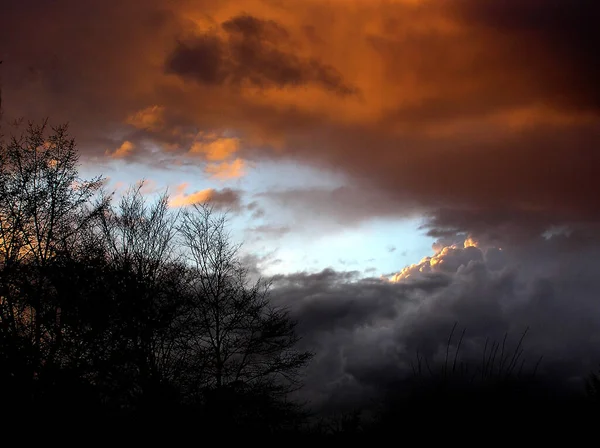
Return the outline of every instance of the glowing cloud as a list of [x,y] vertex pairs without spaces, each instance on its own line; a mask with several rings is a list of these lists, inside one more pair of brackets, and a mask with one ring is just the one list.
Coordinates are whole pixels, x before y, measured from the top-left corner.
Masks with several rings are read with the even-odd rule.
[[204,203],[209,201],[214,196],[215,190],[213,189],[205,189],[189,194],[180,194],[173,197],[170,201],[170,207],[182,207],[199,203]]
[[132,142],[128,141],[124,141],[114,152],[106,151],[106,155],[116,159],[121,159],[127,157],[132,153],[135,148],[135,146]]
[[433,245],[434,255],[423,258],[420,262],[406,267],[391,277],[390,281],[396,283],[414,278],[421,274],[447,272],[456,272],[462,265],[466,266],[472,261],[481,261],[485,254],[476,240],[469,236],[461,243],[457,243],[446,245],[438,242]]
[[238,158],[231,162],[211,163],[206,166],[205,171],[206,173],[212,175],[210,176],[214,178],[223,180],[237,178],[242,177],[245,173],[245,164],[244,160]]
[[223,137],[223,138],[214,137],[207,141],[198,141],[193,144],[189,152],[194,155],[203,155],[208,161],[219,162],[227,160],[237,152],[239,148],[239,140],[236,138]]
[[126,123],[131,125],[139,129],[144,129],[152,131],[159,131],[164,126],[164,107],[156,105],[141,110],[131,115],[126,119]]
[[169,204],[172,207],[183,207],[196,204],[209,202],[218,208],[233,210],[239,209],[241,201],[239,192],[228,188],[217,190],[210,188],[196,191],[187,195],[185,192],[190,185],[187,183],[183,183],[175,187],[175,195],[170,199]]
[[464,246],[463,246],[465,249],[469,247],[479,247],[479,242],[472,237],[470,236],[466,238],[464,242]]

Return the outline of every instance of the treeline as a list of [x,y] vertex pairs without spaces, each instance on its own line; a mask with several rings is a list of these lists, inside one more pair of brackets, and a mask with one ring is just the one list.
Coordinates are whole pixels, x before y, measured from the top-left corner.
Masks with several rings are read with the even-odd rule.
[[140,192],[141,184],[132,187],[119,201],[104,191],[102,178],[87,180],[79,178],[78,152],[65,127],[53,128],[31,124],[21,136],[5,139],[0,146],[0,390],[3,412],[16,415],[21,411],[45,420],[58,416],[101,416],[119,419],[164,419],[191,415],[205,426],[226,424],[270,431],[296,425],[302,418],[301,408],[288,400],[288,393],[299,385],[301,370],[313,354],[296,350],[295,323],[284,310],[273,306],[268,299],[269,284],[261,280],[252,281],[239,256],[239,248],[228,235],[226,216],[215,211],[210,205],[200,204],[184,209],[170,209],[166,194],[151,202]]

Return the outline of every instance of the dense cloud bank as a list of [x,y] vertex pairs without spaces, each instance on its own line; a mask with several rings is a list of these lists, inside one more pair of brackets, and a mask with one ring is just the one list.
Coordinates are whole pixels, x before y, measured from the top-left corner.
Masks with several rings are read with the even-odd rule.
[[472,240],[440,248],[435,255],[403,270],[391,281],[384,279],[356,279],[355,274],[327,270],[317,274],[297,274],[276,278],[274,293],[277,300],[288,305],[299,320],[304,346],[314,349],[317,355],[309,370],[304,394],[318,405],[333,406],[362,404],[403,380],[411,377],[418,358],[426,359],[437,373],[445,361],[448,339],[455,323],[457,324],[450,347],[450,363],[464,330],[458,361],[479,369],[486,344],[488,356],[494,340],[501,345],[507,333],[505,353],[513,354],[524,332],[528,329],[522,345],[524,351],[514,369],[550,380],[556,388],[573,388],[583,393],[583,379],[600,364],[600,308],[598,304],[597,250],[570,252],[564,250],[565,236],[556,236],[549,240],[540,240],[537,247],[526,248],[536,256],[522,257],[518,249],[502,249],[471,246]]
[[[70,121],[85,153],[94,159],[124,147],[123,159],[163,167],[173,163],[208,164],[207,172],[219,177],[238,177],[247,160],[288,160],[341,172],[374,204],[363,209],[364,217],[402,215],[416,211],[432,213],[442,225],[453,226],[460,217],[473,217],[494,224],[504,221],[540,232],[550,225],[598,220],[600,209],[594,187],[599,154],[598,29],[594,20],[600,8],[595,0],[519,0],[393,1],[341,0],[332,2],[306,1],[146,1],[99,2],[10,0],[4,4],[0,30],[0,56],[3,60],[4,108],[11,116],[42,117],[48,115],[56,122]],[[305,207],[306,192],[300,191],[291,206]],[[475,223],[462,220],[460,231],[469,231]],[[214,152],[220,143],[228,150]]]

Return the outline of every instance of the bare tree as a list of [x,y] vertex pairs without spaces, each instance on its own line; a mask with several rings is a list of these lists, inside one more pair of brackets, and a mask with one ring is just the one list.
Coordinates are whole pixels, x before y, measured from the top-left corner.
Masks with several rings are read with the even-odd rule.
[[0,238],[2,262],[9,263],[19,260],[25,260],[39,266],[45,265],[60,252],[69,250],[79,237],[79,232],[103,209],[104,203],[90,210],[89,204],[102,185],[103,179],[99,177],[86,181],[79,178],[78,167],[79,156],[73,139],[68,136],[66,125],[49,130],[46,123],[38,125],[30,124],[25,134],[18,138],[14,137],[1,148],[0,195]]
[[127,191],[120,201],[117,207],[108,208],[102,216],[101,223],[101,231],[104,236],[110,261],[116,265],[131,268],[139,275],[153,282],[160,276],[162,270],[171,262],[175,260],[174,239],[177,214],[171,211],[168,206],[168,194],[162,194],[154,203],[150,203],[141,192],[145,182],[141,181]]
[[79,244],[84,230],[101,211],[103,202],[90,207],[91,200],[99,190],[103,180],[99,177],[87,181],[80,178],[78,171],[78,156],[74,142],[68,135],[66,125],[51,129],[44,123],[40,125],[30,124],[22,135],[0,144],[0,329],[3,343],[9,346],[19,343],[19,353],[27,358],[31,377],[38,376],[42,361],[46,367],[61,362],[61,349],[65,329],[62,309],[57,299],[57,286],[50,280],[61,260]]
[[184,292],[186,269],[179,261],[174,241],[175,229],[178,213],[168,208],[168,197],[166,193],[159,196],[156,201],[151,202],[142,194],[143,180],[127,191],[116,207],[111,207],[101,216],[100,225],[109,266],[116,271],[117,284],[113,291],[115,304],[114,314],[110,331],[112,342],[103,346],[108,351],[113,365],[129,364],[129,373],[133,378],[134,394],[142,397],[146,400],[166,384],[178,381],[182,374],[187,354],[182,347],[181,338],[183,323],[180,318]]
[[283,396],[298,385],[300,369],[308,363],[312,356],[310,352],[299,352],[294,348],[299,339],[295,332],[296,324],[284,309],[273,307],[268,298],[269,284],[260,279],[250,283],[248,269],[243,266],[238,255],[240,246],[233,243],[227,228],[227,216],[216,213],[210,204],[197,204],[182,213],[179,230],[193,273],[190,285],[193,300],[189,309],[191,326],[189,334],[190,342],[199,361],[198,382],[202,388],[220,388],[227,386],[261,391],[273,396]]
[[31,124],[22,136],[0,141],[0,388],[4,399],[10,391],[10,403],[21,406],[56,406],[58,401],[72,403],[71,410],[81,409],[82,400],[111,410],[165,409],[165,404],[202,411],[212,409],[208,402],[236,402],[244,421],[270,422],[285,411],[292,416],[294,405],[286,402],[286,394],[300,385],[300,371],[313,354],[296,350],[295,324],[284,309],[274,307],[268,299],[269,284],[261,280],[251,283],[248,269],[241,263],[238,245],[233,244],[227,229],[227,216],[216,214],[209,205],[197,205],[181,212],[170,207],[166,192],[152,201],[142,193],[143,182],[130,189],[117,203],[111,194],[104,194],[102,177],[86,180],[79,178],[77,151],[64,126],[50,130],[45,123],[40,126]]

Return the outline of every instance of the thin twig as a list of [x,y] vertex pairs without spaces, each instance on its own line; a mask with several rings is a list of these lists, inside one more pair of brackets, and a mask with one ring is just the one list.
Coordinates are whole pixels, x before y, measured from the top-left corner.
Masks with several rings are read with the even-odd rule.
[[543,354],[538,360],[535,366],[533,373],[533,377],[535,377],[538,368],[543,358]]
[[499,369],[498,373],[501,375],[504,362],[504,358],[505,346],[508,333],[506,332],[503,339],[501,354],[500,356]]
[[[519,359],[517,358],[521,355],[516,352],[518,352],[527,333],[529,329],[529,327],[528,326],[522,335],[513,354],[513,358],[511,360],[511,365]],[[521,352],[522,354],[522,349]]]
[[450,346],[453,335],[454,332],[457,325],[457,322],[455,322],[453,327],[452,328],[450,335],[448,339],[446,353],[444,368],[444,379],[446,378],[447,374],[448,359]]
[[462,342],[465,334],[466,328],[464,328],[461,334],[457,348],[455,354],[453,365],[452,373],[454,374],[456,365],[457,358],[459,353]]
[[484,379],[486,366],[486,354],[488,343],[489,337],[486,337],[484,349],[482,359],[482,380]]

